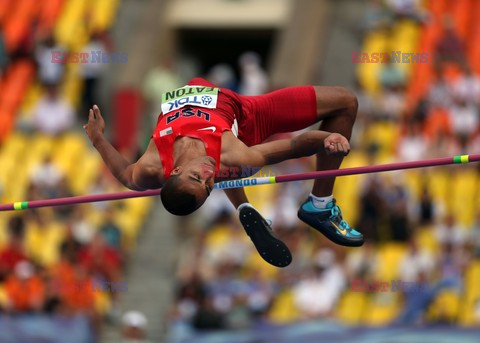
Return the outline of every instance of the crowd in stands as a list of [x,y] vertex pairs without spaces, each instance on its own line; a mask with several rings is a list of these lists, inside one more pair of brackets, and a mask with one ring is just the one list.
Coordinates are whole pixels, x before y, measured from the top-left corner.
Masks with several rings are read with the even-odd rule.
[[[477,166],[473,165],[408,171],[338,178],[334,193],[348,221],[366,236],[364,247],[349,249],[337,246],[296,219],[296,210],[310,190],[308,182],[246,188],[247,196],[266,218],[272,219],[275,232],[289,247],[293,255],[293,264],[283,269],[273,268],[261,259],[237,219],[237,213],[221,193],[213,194],[194,220],[181,222],[184,243],[178,268],[176,295],[169,317],[172,335],[187,335],[198,330],[241,329],[311,320],[333,320],[356,325],[421,325],[434,324],[468,326],[480,326],[480,293],[477,285],[480,278],[480,216],[476,215],[480,206],[478,188],[480,177]],[[358,65],[355,91],[359,101],[359,113],[352,141],[353,150],[344,162],[343,167],[451,156],[478,152],[480,128],[479,114],[480,84],[478,61],[472,60],[473,46],[478,45],[477,24],[474,14],[480,10],[476,1],[372,1],[368,4],[362,28],[363,51],[370,53],[398,51],[428,53],[428,63],[399,64],[391,59],[386,63]],[[277,175],[313,170],[313,159],[287,162],[266,170]],[[206,77],[238,86],[230,66],[219,66]],[[392,291],[392,281],[410,282],[425,287],[420,291]],[[388,282],[388,291],[382,292],[373,286],[376,282]],[[265,78],[253,88],[258,94],[265,91]],[[360,281],[369,286],[361,292],[353,286]],[[263,72],[243,80],[257,80]],[[463,30],[466,16],[470,19],[467,29]],[[242,86],[237,91],[248,93]]]
[[[101,167],[101,161],[80,129],[89,107],[99,103],[98,84],[104,73],[105,63],[92,63],[93,52],[108,52],[112,49],[108,32],[113,20],[118,0],[91,2],[62,0],[42,1],[19,0],[2,2],[0,9],[0,73],[3,95],[0,100],[0,166],[0,203],[6,203],[22,199],[36,200],[77,195],[113,192],[123,190],[107,170]],[[148,198],[135,202],[118,202],[36,209],[15,213],[2,212],[0,220],[0,316],[15,318],[45,318],[59,319],[58,326],[64,325],[66,318],[87,317],[89,329],[96,336],[99,332],[102,324],[116,318],[115,302],[119,293],[129,291],[124,274],[126,262],[135,244],[135,238],[152,203]],[[141,313],[133,312],[124,316],[125,337],[142,338],[139,332],[146,324],[146,319]],[[88,63],[55,63],[55,54],[83,52],[89,52]],[[19,85],[18,65],[26,66],[27,75]],[[75,333],[72,326],[72,341],[85,336],[88,329]],[[19,101],[7,108],[11,102],[9,90],[15,93]],[[55,330],[46,334],[55,336]]]

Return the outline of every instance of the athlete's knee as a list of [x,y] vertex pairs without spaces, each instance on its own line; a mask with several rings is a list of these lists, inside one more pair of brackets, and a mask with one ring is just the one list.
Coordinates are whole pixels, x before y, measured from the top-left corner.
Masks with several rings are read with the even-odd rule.
[[345,114],[349,116],[354,120],[356,117],[357,112],[358,108],[358,101],[357,97],[354,92],[346,88],[342,87],[337,87],[341,101],[342,106],[345,110]]

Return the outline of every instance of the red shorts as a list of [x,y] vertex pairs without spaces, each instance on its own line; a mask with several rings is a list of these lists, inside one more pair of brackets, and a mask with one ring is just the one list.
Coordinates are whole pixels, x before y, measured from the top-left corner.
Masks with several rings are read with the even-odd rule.
[[309,127],[318,121],[317,114],[316,96],[313,86],[299,86],[281,89],[264,95],[256,96],[239,96],[241,104],[241,113],[237,117],[239,132],[238,138],[248,146],[256,145],[261,143],[271,136],[278,133],[292,132]]

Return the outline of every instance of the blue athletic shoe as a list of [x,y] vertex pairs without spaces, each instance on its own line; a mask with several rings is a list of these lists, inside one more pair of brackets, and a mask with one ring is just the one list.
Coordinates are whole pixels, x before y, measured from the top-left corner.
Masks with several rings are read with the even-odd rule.
[[328,203],[325,209],[319,209],[314,206],[311,196],[302,205],[298,211],[298,218],[323,234],[332,241],[337,244],[351,247],[355,247],[363,245],[364,241],[363,235],[350,226],[345,220],[343,220],[341,211],[335,200]]

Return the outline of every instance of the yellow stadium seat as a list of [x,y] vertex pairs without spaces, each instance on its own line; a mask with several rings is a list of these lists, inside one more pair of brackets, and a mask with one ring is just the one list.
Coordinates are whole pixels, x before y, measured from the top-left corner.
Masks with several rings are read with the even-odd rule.
[[351,292],[349,291],[342,295],[337,308],[337,319],[346,324],[351,325],[357,325],[361,324],[366,306],[368,302],[368,295],[363,292]]
[[109,28],[112,24],[115,17],[116,12],[118,5],[118,0],[98,0],[91,2],[91,11],[92,15],[90,28],[90,32],[99,31],[103,31]]
[[405,179],[406,185],[410,193],[414,198],[418,200],[420,198],[422,190],[422,184],[423,178],[421,174],[423,172],[416,170],[407,170],[403,172],[403,174]]
[[365,311],[364,324],[371,326],[381,326],[386,325],[396,318],[401,308],[400,303],[400,297],[398,293],[387,292],[385,293],[374,293],[370,301],[367,305]]
[[478,186],[477,179],[478,181],[478,174],[473,168],[466,168],[459,170],[453,175],[450,190],[450,202],[448,207],[456,214],[456,217],[460,224],[466,227],[470,227],[473,225],[476,215],[477,205],[476,207],[477,193],[469,190],[476,190]]
[[94,292],[94,306],[97,312],[101,314],[105,314],[109,312],[111,308],[112,304],[112,301],[111,296],[109,292]]
[[439,245],[437,239],[434,234],[433,228],[429,226],[430,227],[423,227],[418,229],[415,233],[416,239],[420,247],[435,255],[439,250]]
[[[365,88],[366,90],[372,94],[376,94],[380,89],[378,75],[382,67],[382,63],[359,63],[357,68],[357,74],[361,83]],[[369,54],[374,52],[381,53],[390,51],[388,45],[388,35],[383,31],[374,31],[368,34],[364,40],[364,42],[361,51]]]
[[82,168],[79,168],[72,170],[72,176],[71,174],[70,184],[74,193],[79,194],[86,194],[89,192],[89,188],[95,181],[101,169],[102,161],[98,154],[89,152],[85,154],[82,163]]
[[394,280],[398,279],[398,271],[399,265],[401,261],[405,255],[406,251],[406,246],[401,243],[387,243],[379,248],[378,253],[379,254],[378,259],[379,263],[377,271],[376,279],[383,281],[386,280]]
[[0,284],[0,307],[5,308],[8,306],[9,302],[8,296],[4,286],[1,282]]
[[278,185],[260,185],[262,186],[248,187],[245,190],[246,194],[250,202],[254,206],[260,211],[264,211],[267,209],[265,204],[271,204],[273,199],[274,194]]
[[478,283],[480,279],[480,260],[477,259],[470,264],[465,273],[465,293],[467,300],[471,301],[469,300],[480,298],[480,287],[478,287]]
[[41,227],[33,223],[29,225],[26,231],[26,248],[29,256],[30,256],[37,262],[46,267],[51,266],[58,261],[59,255],[59,246],[65,235],[65,226],[58,222],[52,222]]
[[427,179],[429,191],[435,201],[439,202],[444,205],[446,205],[447,195],[450,189],[449,182],[450,184],[449,172],[441,168],[437,168],[429,173],[429,177]]
[[88,3],[85,1],[71,0],[67,0],[60,15],[54,30],[57,41],[67,47],[72,48],[74,44],[73,44],[79,31],[84,30],[84,22]]
[[275,279],[279,272],[279,269],[269,264],[262,259],[256,250],[252,249],[252,251],[246,259],[244,266],[244,273],[245,277],[250,277],[253,275],[259,275],[260,278],[271,279]]
[[427,315],[430,320],[438,321],[442,321],[446,320],[452,322],[456,322],[458,318],[460,310],[460,297],[457,291],[447,289],[440,292],[435,299],[429,308]]
[[299,319],[299,312],[294,302],[294,297],[292,292],[288,290],[283,290],[285,291],[280,292],[274,300],[271,308],[268,314],[269,319],[274,323],[280,324],[291,323]]

